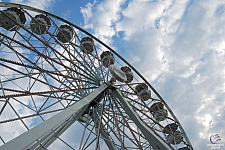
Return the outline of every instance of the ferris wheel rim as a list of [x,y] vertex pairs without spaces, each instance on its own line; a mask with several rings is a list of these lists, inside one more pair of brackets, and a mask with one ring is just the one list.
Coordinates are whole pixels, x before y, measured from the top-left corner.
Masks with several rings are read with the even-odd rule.
[[[58,16],[53,14],[46,11],[41,10],[33,7],[20,4],[11,3],[5,2],[0,2],[0,7],[11,7],[13,6],[33,11],[48,15],[59,20],[68,24],[81,31],[95,40],[108,49],[125,63],[148,85],[154,92],[162,102],[163,102],[170,113],[175,119],[178,124],[178,125],[180,129],[184,134],[185,138],[189,144],[191,144],[191,143],[184,130],[182,126],[173,112],[165,101],[161,96],[147,80],[140,72],[139,73],[135,67],[134,67],[125,59],[114,50],[106,44],[96,37],[90,33],[78,26]],[[190,145],[188,146],[192,147],[192,145]]]

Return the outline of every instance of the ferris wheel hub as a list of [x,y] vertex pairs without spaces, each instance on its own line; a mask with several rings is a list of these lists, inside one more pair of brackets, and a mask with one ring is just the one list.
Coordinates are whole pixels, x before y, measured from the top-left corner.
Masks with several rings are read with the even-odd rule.
[[118,67],[114,65],[110,65],[109,68],[109,70],[113,77],[117,80],[121,82],[126,82],[127,80],[126,74],[119,68]]

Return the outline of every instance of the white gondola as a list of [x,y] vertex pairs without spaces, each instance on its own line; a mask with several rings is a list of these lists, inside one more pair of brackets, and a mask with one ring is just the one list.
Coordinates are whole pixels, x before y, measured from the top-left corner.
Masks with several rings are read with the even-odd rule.
[[153,114],[154,119],[159,122],[162,121],[163,121],[167,118],[168,114],[167,110],[165,109],[160,109],[155,112]]
[[135,91],[137,94],[139,99],[146,101],[147,100],[151,98],[151,92],[152,91],[148,90],[148,86],[144,83],[140,84],[135,87]]
[[114,64],[114,60],[115,62],[113,54],[109,51],[105,51],[101,53],[103,54],[100,55],[102,65],[107,68],[111,65]]
[[180,144],[182,142],[183,138],[183,134],[179,131],[174,131],[174,132],[168,135],[167,136],[166,138],[168,142],[174,145]]
[[49,18],[46,16],[42,14],[38,15],[37,15],[33,18],[32,19],[30,23],[30,27],[33,32],[40,35],[46,33],[46,32],[49,28],[51,24]]
[[0,26],[5,29],[11,31],[16,31],[21,27],[17,24],[23,25],[26,21],[26,19],[24,13],[25,12],[23,12],[19,9],[15,7],[11,7],[11,8],[6,9],[8,10],[3,10],[3,12],[0,12]]
[[121,67],[121,69],[125,74],[127,78],[127,79],[126,83],[130,83],[133,79],[133,73],[129,67],[127,66],[123,66],[125,67]]
[[61,25],[59,28],[59,30],[57,34],[57,39],[63,43],[65,43],[70,42],[73,37],[74,33],[74,31],[72,27],[68,25]]
[[163,121],[167,118],[168,114],[168,111],[167,110],[162,107],[164,107],[163,103],[159,102],[155,103],[151,106],[151,113],[152,113],[155,120],[159,122],[162,121]]
[[171,123],[164,127],[163,132],[169,135],[166,136],[167,141],[171,144],[174,145],[180,144],[182,141],[184,137],[183,132],[182,134],[179,130],[178,132],[178,125],[175,123]]
[[81,52],[82,50],[83,52],[89,54],[87,53],[92,53],[94,51],[95,47],[94,40],[92,38],[88,37],[83,37],[85,38],[82,38],[80,45]]
[[178,125],[176,123],[172,123],[167,125],[166,125],[163,130],[163,132],[169,134],[176,131],[178,129]]

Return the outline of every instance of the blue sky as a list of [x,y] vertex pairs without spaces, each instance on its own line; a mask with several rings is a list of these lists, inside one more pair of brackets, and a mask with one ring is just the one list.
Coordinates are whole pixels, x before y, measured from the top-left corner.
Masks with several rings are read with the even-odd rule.
[[85,29],[113,48],[137,69],[156,89],[172,109],[183,126],[193,145],[196,150],[211,149],[206,145],[210,143],[209,138],[211,134],[219,134],[222,140],[221,143],[225,143],[225,60],[225,30],[224,26],[225,22],[225,0],[219,0],[145,0],[78,0],[74,1],[52,0],[17,0],[13,0],[9,2],[22,3],[43,9],[59,16]]
[[[77,0],[74,4],[74,2],[65,3],[65,1],[61,0],[53,2],[55,1],[53,1],[51,5],[50,10],[52,10],[52,13],[57,14],[57,15],[67,19],[68,20],[69,20],[75,24],[81,26],[84,24],[84,20],[80,11],[81,7],[85,7],[85,5],[89,2],[93,3],[92,2],[94,1],[86,0]],[[61,11],[64,9],[65,9],[65,11]]]

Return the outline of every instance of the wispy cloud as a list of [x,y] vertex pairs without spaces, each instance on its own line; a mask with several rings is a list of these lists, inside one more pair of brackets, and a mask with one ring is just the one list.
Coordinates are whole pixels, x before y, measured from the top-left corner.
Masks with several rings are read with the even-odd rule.
[[[87,9],[89,13],[81,11],[85,17],[85,28],[89,28],[93,29],[93,34],[107,42],[113,47],[143,74],[149,81],[159,92],[167,102],[183,125],[195,148],[198,149],[206,148],[210,134],[217,133],[225,136],[224,121],[219,119],[224,115],[225,101],[224,103],[225,81],[225,70],[224,66],[225,50],[224,36],[225,30],[223,27],[225,20],[225,5],[223,1],[218,1],[212,2],[208,0],[204,1],[194,1],[190,0],[180,1],[134,1],[113,1],[113,5],[109,0],[105,0],[92,5],[88,5],[83,10]],[[213,118],[213,123],[209,129],[209,124]]]
[[31,6],[36,8],[44,10],[49,9],[51,5],[53,5],[55,0],[37,0],[39,1],[31,0],[10,0],[10,2],[20,4]]
[[[208,149],[207,144],[210,144],[209,136],[216,133],[223,139],[225,134],[225,120],[225,101],[225,65],[224,61],[225,55],[225,30],[224,26],[225,22],[225,3],[221,0],[216,1],[204,0],[195,1],[193,0],[168,0],[164,1],[158,0],[113,0],[104,0],[100,1],[93,1],[88,3],[80,9],[84,19],[84,28],[92,33],[101,40],[108,44],[131,63],[151,83],[164,99],[179,119],[190,139],[195,149]],[[37,2],[36,0],[13,0],[12,2],[33,6],[43,10],[51,9],[51,5],[57,1],[51,0],[41,0]],[[74,126],[61,137],[68,141],[75,141],[75,138],[71,131],[79,132],[81,127],[75,123]],[[66,146],[56,142],[51,146],[57,148]],[[20,129],[16,135],[24,131],[20,125],[17,129]],[[64,13],[64,17],[72,12],[69,11]],[[77,143],[74,142],[74,147],[78,147]],[[11,130],[8,127],[5,131]],[[31,112],[23,112],[27,114]],[[20,107],[15,104],[15,107]],[[32,122],[27,123],[32,125]]]

